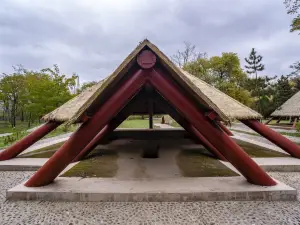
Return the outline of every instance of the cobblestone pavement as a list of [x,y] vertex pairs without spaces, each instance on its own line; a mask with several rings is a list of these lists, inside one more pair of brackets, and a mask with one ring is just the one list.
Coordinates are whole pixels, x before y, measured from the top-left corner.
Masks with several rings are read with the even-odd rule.
[[[54,202],[32,201],[5,201],[5,191],[31,176],[32,172],[0,172],[0,225],[43,224],[67,225],[84,224],[135,224],[139,225],[154,224],[205,224],[209,225],[218,224],[234,224],[253,225],[268,224],[272,225],[281,224],[300,224],[300,201],[288,202],[205,202],[175,203],[107,203],[75,202]],[[300,190],[300,173],[270,173],[273,177],[286,183]]]

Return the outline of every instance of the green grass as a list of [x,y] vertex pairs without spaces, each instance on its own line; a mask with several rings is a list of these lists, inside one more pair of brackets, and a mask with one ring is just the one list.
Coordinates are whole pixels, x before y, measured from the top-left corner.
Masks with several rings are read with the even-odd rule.
[[200,151],[194,150],[181,150],[177,156],[176,157],[176,161],[179,168],[183,176],[188,177],[219,177],[238,176],[238,174],[231,170],[216,159],[207,155],[203,154],[202,155]]
[[280,134],[290,136],[296,137],[300,137],[300,132],[294,133],[284,132],[280,132]]
[[71,125],[67,127],[65,127],[62,125],[58,127],[54,130],[45,136],[43,139],[56,136],[62,134],[76,131],[80,125],[78,124],[75,124]]
[[[287,124],[291,121],[287,120],[281,120],[279,124],[275,123],[277,122],[277,119],[273,120],[267,125],[279,125],[279,127],[281,123],[283,124]],[[263,123],[267,122],[269,120],[262,120]]]
[[82,178],[91,177],[107,177],[105,178],[114,177],[116,174],[118,169],[117,162],[118,156],[117,152],[109,150],[107,151],[100,151],[94,150],[88,157],[88,158],[82,161],[81,161],[69,170],[62,175],[64,177],[84,177]]
[[266,148],[243,141],[239,140],[236,140],[236,143],[251,157],[263,158],[274,157],[290,157],[289,155],[275,151],[270,150]]
[[13,132],[26,130],[40,125],[40,124],[36,122],[31,124],[31,125],[28,129],[28,123],[27,121],[21,122],[23,121],[16,121],[16,127],[14,128],[12,128],[10,123],[7,121],[0,121],[0,134],[7,133],[11,133]]
[[64,143],[65,142],[62,142],[52,145],[33,151],[20,155],[17,157],[24,158],[50,158]]
[[129,119],[131,120],[126,120],[117,128],[149,128],[149,123],[148,119],[143,119],[145,120],[139,119]]

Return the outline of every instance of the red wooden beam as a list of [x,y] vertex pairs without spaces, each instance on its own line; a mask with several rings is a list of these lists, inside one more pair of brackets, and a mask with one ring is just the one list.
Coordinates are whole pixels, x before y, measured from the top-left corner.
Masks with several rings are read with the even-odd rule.
[[134,105],[129,106],[131,107],[127,107],[120,112],[115,118],[111,120],[111,122],[102,129],[92,140],[88,145],[86,145],[84,149],[76,156],[72,162],[76,162],[81,160],[85,157],[98,145],[101,140],[102,139],[108,135],[108,134],[114,130],[129,116],[131,111],[134,107]]
[[107,125],[91,140],[93,141],[90,141],[78,155],[74,158],[72,162],[76,162],[82,160],[86,156],[97,146],[99,141],[108,133],[110,129],[109,130],[109,125]]
[[276,132],[267,126],[263,124],[256,120],[241,120],[243,123],[255,131],[269,140],[296,158],[300,158],[300,147],[282,135]]
[[139,69],[138,71],[126,80],[116,91],[99,109],[87,122],[82,124],[81,126],[47,162],[25,183],[25,186],[32,187],[41,186],[46,185],[52,182],[63,170],[79,153],[97,134],[126,104],[138,91],[145,83],[148,78],[148,73]]
[[16,143],[9,147],[5,150],[0,153],[0,161],[7,160],[15,157],[46,135],[60,125],[61,125],[61,122],[55,122],[51,121],[46,123],[37,129],[32,132],[28,135],[20,140]]
[[212,153],[218,157],[218,159],[225,161],[227,161],[227,160],[213,145],[198,131],[194,126],[190,124],[188,130],[198,138],[206,149],[212,152]]
[[226,134],[230,136],[234,136],[232,132],[223,124],[222,123],[221,121],[216,121],[216,122],[219,126]]
[[260,185],[269,186],[276,185],[276,182],[251,159],[243,150],[220,129],[212,124],[210,120],[201,113],[198,110],[188,98],[182,94],[178,88],[173,84],[172,84],[165,79],[162,74],[161,74],[153,69],[151,79],[150,81],[160,94],[172,104],[173,104],[178,111],[182,113],[189,122],[195,126],[198,131],[202,133],[204,137],[218,149],[224,157],[244,175],[250,183]]
[[200,143],[217,158],[224,161],[227,161],[225,157],[201,134],[197,129],[188,122],[167,102],[161,97],[156,96],[155,101],[159,103],[160,107],[168,114],[179,124],[189,133],[190,133],[197,143]]

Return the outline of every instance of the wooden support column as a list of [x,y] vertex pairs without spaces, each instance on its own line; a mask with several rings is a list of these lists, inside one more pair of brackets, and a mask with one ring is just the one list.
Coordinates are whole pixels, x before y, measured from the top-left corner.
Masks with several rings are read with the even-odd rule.
[[221,121],[216,121],[216,122],[219,126],[226,134],[230,136],[234,136],[232,132],[223,124],[222,123]]
[[281,116],[276,122],[276,124],[279,124],[282,118]]
[[164,100],[163,101],[162,97],[156,96],[155,101],[159,103],[160,107],[168,114],[179,124],[189,133],[191,134],[193,138],[196,142],[201,144],[217,158],[224,161],[227,161],[225,157],[200,133],[193,125],[188,122],[168,103]]
[[46,123],[37,129],[32,132],[28,135],[20,140],[16,143],[9,147],[5,150],[0,153],[0,161],[7,160],[15,157],[32,145],[39,140],[52,131],[60,125],[61,125],[61,122],[57,122],[51,121]]
[[98,133],[104,126],[108,124],[111,119],[119,112],[138,91],[145,83],[148,78],[148,73],[140,69],[125,81],[116,91],[99,109],[89,120],[81,125],[81,126],[47,162],[25,183],[25,186],[30,187],[44,186],[52,182],[59,174],[79,153]]
[[105,137],[111,132],[117,128],[130,114],[131,110],[132,110],[133,106],[129,107],[125,107],[115,118],[111,120],[111,122],[102,129],[92,140],[75,158],[72,162],[76,162],[81,160],[85,158],[99,143],[99,141]]
[[162,72],[153,70],[152,75],[150,81],[160,94],[174,106],[177,107],[176,108],[190,123],[194,125],[197,130],[202,133],[204,137],[218,149],[224,157],[244,175],[250,183],[260,185],[269,186],[276,185],[276,182],[264,171],[232,140],[216,125],[215,125],[196,108],[192,101],[187,98],[176,85],[175,83],[165,78]]
[[284,150],[293,156],[297,158],[300,158],[300,147],[282,135],[276,132],[275,131],[256,120],[241,120],[243,123],[258,133]]
[[153,103],[154,105],[153,98],[153,89],[151,85],[147,84],[146,86],[147,98],[148,107],[149,123],[149,129],[153,129],[153,109],[154,111]]

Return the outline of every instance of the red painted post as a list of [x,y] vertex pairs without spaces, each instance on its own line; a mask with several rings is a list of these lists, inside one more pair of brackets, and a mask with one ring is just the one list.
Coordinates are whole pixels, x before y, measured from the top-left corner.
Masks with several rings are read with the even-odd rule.
[[106,125],[92,140],[92,141],[88,143],[82,151],[74,158],[72,162],[76,162],[81,160],[86,156],[97,146],[99,141],[108,133],[109,129],[109,125]]
[[178,123],[189,133],[191,133],[194,138],[197,142],[202,144],[202,145],[219,159],[225,161],[227,161],[225,157],[200,133],[193,125],[189,123],[175,110],[173,108],[170,104],[165,101],[162,100],[162,98],[155,98],[156,102],[158,102],[161,108],[174,119]]
[[241,122],[242,122],[249,127],[275,144],[293,156],[297,158],[300,158],[300,147],[291,141],[280,134],[276,132],[270,128],[256,120],[241,120]]
[[145,83],[148,78],[148,73],[139,69],[135,74],[134,74],[121,85],[116,91],[100,108],[87,122],[82,125],[47,162],[24,184],[28,187],[33,187],[46,185],[52,182],[59,174],[80,152],[97,134],[124,106],[138,91]]
[[221,121],[216,121],[219,126],[226,134],[230,136],[234,136],[232,132],[223,124],[222,123]]
[[165,79],[160,73],[153,70],[152,73],[151,80],[150,81],[160,94],[176,107],[177,110],[182,113],[187,120],[196,127],[197,130],[202,133],[204,137],[218,149],[224,157],[244,175],[249,182],[254,184],[268,186],[276,185],[276,182],[264,171],[232,140],[217,126],[212,124],[194,105],[174,84],[173,82]]
[[212,145],[194,126],[190,124],[189,128],[188,130],[194,134],[201,142],[204,147],[209,150],[221,160],[226,161],[228,160]]
[[28,135],[20,140],[16,143],[9,147],[5,150],[1,152],[0,153],[0,161],[7,160],[15,157],[46,135],[53,130],[58,127],[61,123],[62,122],[57,122],[51,121],[46,123],[37,129],[32,132]]

